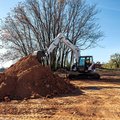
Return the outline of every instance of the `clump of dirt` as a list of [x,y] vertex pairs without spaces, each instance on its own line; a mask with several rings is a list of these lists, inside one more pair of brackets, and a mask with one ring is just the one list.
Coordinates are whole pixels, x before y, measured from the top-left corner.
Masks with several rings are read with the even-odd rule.
[[3,99],[7,96],[8,97],[10,97],[10,99],[19,99],[32,98],[45,97],[49,97],[67,93],[71,93],[75,88],[72,84],[69,83],[69,81],[66,81],[58,76],[54,74],[48,66],[47,67],[43,66],[40,64],[35,56],[30,55],[21,59],[15,64],[13,65],[9,68],[2,74],[0,74],[0,99],[4,100]]

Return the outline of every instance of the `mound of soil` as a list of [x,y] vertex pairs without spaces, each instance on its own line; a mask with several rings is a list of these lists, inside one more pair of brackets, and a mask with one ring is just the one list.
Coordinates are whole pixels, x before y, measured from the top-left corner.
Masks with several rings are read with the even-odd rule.
[[40,64],[36,58],[35,56],[30,55],[25,57],[24,57],[20,59],[17,63],[14,64],[7,69],[5,70],[5,74],[10,75],[17,75],[24,71],[25,70],[35,65],[39,65]]
[[4,99],[4,97],[9,96],[7,97],[14,98],[15,89],[17,80],[17,78],[18,77],[14,76],[5,75],[5,73],[1,73],[0,76],[0,99]]
[[30,98],[47,97],[51,97],[62,94],[71,93],[75,88],[73,85],[58,76],[53,74],[51,70],[48,66],[46,67],[41,65],[38,61],[35,56],[30,55],[21,59],[15,64],[13,65],[9,68],[2,74],[0,74],[0,99],[2,99],[3,100],[6,96],[10,98],[11,99],[19,99]]

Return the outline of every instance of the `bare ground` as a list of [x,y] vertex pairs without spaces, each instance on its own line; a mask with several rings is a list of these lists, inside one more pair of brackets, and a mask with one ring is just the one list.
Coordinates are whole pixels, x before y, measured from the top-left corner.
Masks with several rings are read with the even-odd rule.
[[78,90],[74,91],[74,94],[69,94],[62,96],[61,96],[54,98],[45,98],[26,100],[22,101],[18,101],[14,100],[10,102],[1,102],[0,105],[0,120],[120,120],[120,71],[115,72],[111,72],[105,71],[106,72],[101,72],[101,80],[95,80],[97,81],[91,80],[74,80],[70,82],[72,83],[84,92],[81,94]]

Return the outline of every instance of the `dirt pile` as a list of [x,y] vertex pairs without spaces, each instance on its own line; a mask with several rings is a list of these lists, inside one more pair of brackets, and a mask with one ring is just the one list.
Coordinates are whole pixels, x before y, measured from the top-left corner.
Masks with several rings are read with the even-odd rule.
[[35,65],[40,65],[40,64],[36,58],[35,56],[30,55],[25,57],[24,57],[19,60],[16,64],[14,64],[5,71],[5,74],[10,75],[17,75],[24,71],[25,70]]
[[69,93],[73,91],[75,89],[73,85],[72,85],[67,81],[64,80],[56,75],[54,75],[49,67],[45,67],[40,64],[37,60],[35,56],[32,56],[30,55],[21,59],[15,64],[13,65],[9,68],[2,74],[0,74],[0,99],[4,99],[6,96],[10,98],[11,99],[18,99],[31,98],[44,97],[42,96],[47,97],[55,96],[61,94]]
[[9,76],[4,74],[6,73],[1,73],[0,76],[0,99],[2,99],[7,96],[10,96],[8,97],[13,98],[15,94],[14,95],[15,91],[15,90],[17,78],[16,76]]

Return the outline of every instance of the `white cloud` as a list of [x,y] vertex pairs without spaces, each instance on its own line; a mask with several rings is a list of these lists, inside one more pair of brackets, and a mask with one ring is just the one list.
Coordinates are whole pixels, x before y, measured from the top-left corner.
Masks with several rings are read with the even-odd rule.
[[17,62],[17,58],[16,60],[12,60],[2,63],[0,63],[0,69],[1,67],[8,68],[13,64]]
[[118,8],[114,8],[102,6],[98,6],[102,9],[104,9],[117,12],[120,12],[120,9]]
[[0,53],[5,53],[6,51],[5,47],[4,49],[3,47],[1,50],[0,48]]
[[3,63],[2,67],[3,66],[5,68],[6,68],[10,67],[13,63],[13,61],[11,59],[10,61]]

